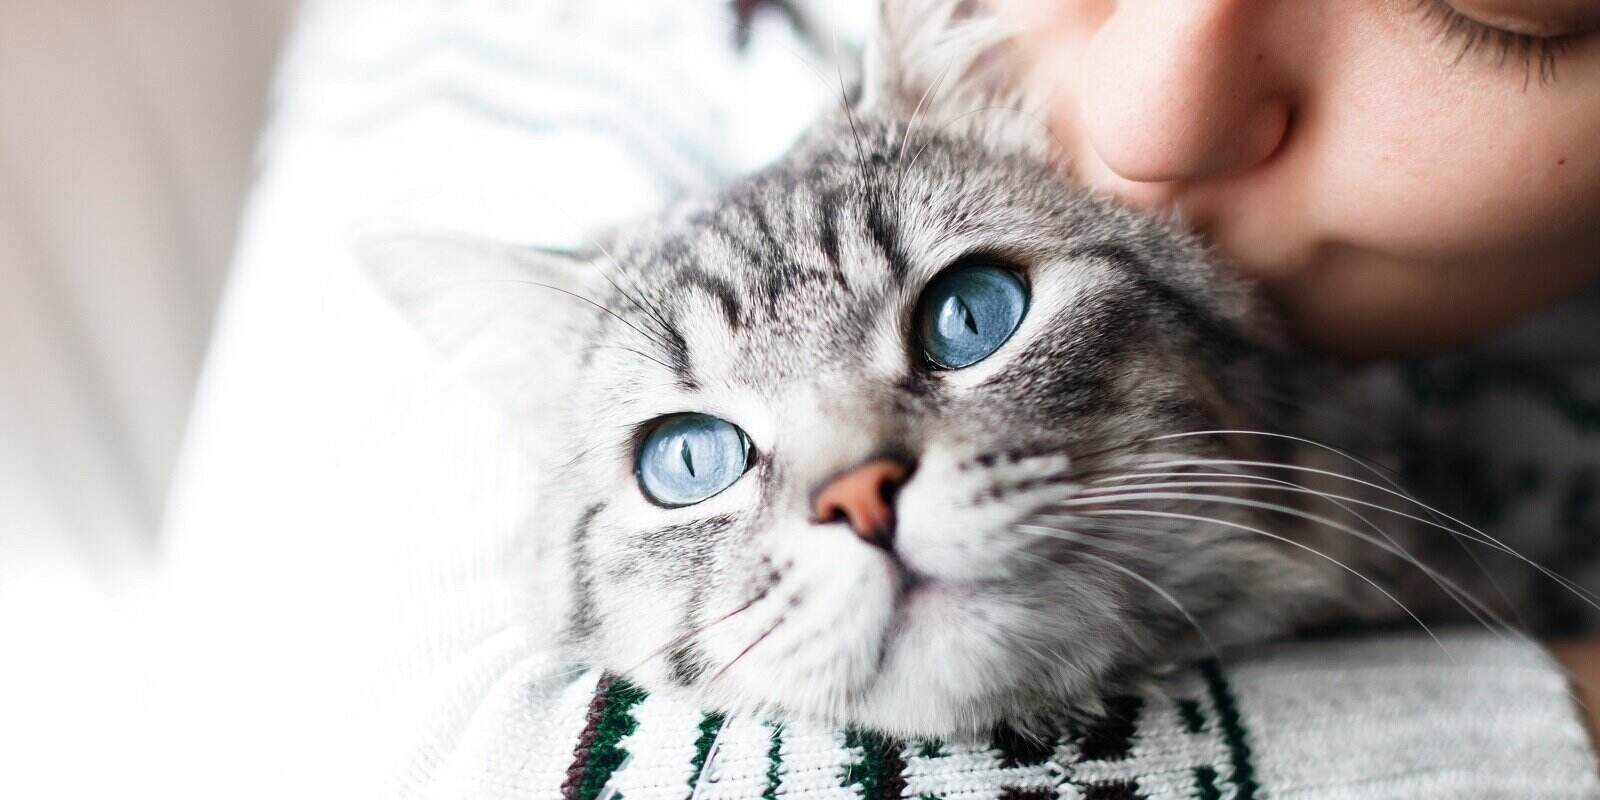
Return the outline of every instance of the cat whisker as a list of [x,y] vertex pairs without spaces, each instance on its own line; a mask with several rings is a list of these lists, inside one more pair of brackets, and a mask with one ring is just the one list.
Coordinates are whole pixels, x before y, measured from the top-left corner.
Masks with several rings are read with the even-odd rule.
[[[998,105],[993,105],[971,109],[948,119],[939,127],[938,132],[942,134],[954,125],[980,113],[1001,112],[1008,112],[1028,117],[1039,124],[1043,129],[1048,130],[1048,125],[1043,119],[1036,115],[1014,107]],[[934,141],[937,137],[929,137],[927,141],[920,147],[903,171],[910,172],[922,155]]]
[[[1046,517],[1050,519],[1072,519],[1078,527],[1074,528],[1081,534],[1087,534],[1091,533],[1102,536],[1123,535],[1127,534],[1151,537],[1162,537],[1169,536],[1168,532],[1151,529],[1147,526],[1142,526],[1124,522],[1118,522],[1103,518],[1089,519],[1067,515]],[[1147,546],[1138,549],[1148,550]]]
[[[1488,623],[1492,620],[1500,629],[1509,630],[1513,627],[1479,599],[1422,562],[1376,523],[1353,509],[1351,505],[1369,507],[1430,525],[1434,523],[1389,507],[1354,498],[1321,491],[1290,482],[1261,476],[1249,476],[1253,481],[1166,481],[1128,486],[1093,488],[1086,489],[1078,496],[1086,500],[1108,496],[1107,492],[1124,491],[1123,498],[1135,497],[1144,491],[1158,492],[1152,499],[1162,499],[1158,493],[1177,489],[1200,488],[1242,488],[1260,491],[1277,491],[1310,496],[1326,500],[1356,519],[1388,543],[1389,547],[1382,549],[1416,567],[1453,601],[1488,630],[1497,630]],[[1343,526],[1325,517],[1274,504],[1259,504],[1269,510],[1293,515],[1349,533]],[[1212,502],[1227,502],[1208,495],[1183,495],[1188,498]],[[1257,507],[1258,502],[1236,497],[1237,501],[1226,504]],[[1157,475],[1195,476],[1218,475],[1218,473],[1153,473]],[[1225,476],[1237,477],[1236,473],[1220,473]],[[1455,535],[1466,535],[1452,530],[1444,529]]]
[[757,646],[765,640],[783,624],[786,618],[780,615],[778,619],[758,636],[741,650],[734,658],[713,674],[710,680],[714,682],[724,675]]
[[[1196,618],[1176,597],[1153,581],[1131,569],[1090,552],[1078,550],[1072,555],[1091,561],[1132,579],[1142,584],[1175,608],[1195,630],[1214,658],[1221,659],[1218,650],[1213,640]],[[1024,525],[1015,527],[1022,532],[1080,543],[1084,541],[1076,532],[1064,529]]]
[[[1356,519],[1375,533],[1404,551],[1404,547],[1381,527],[1351,507],[1350,502],[1377,507],[1373,504],[1313,489],[1293,481],[1238,471],[1221,472],[1186,471],[1182,472],[1145,472],[1100,478],[1090,483],[1102,483],[1141,480],[1147,478],[1230,478],[1292,488],[1320,497]],[[1460,548],[1486,578],[1499,597],[1518,616],[1518,628],[1527,627],[1519,612],[1481,561],[1457,538]],[[1434,584],[1459,603],[1475,620],[1487,628],[1489,624],[1436,579]],[[1151,483],[1139,483],[1134,486],[1167,486],[1172,489],[1171,484]],[[1490,612],[1497,624],[1506,625],[1498,616]],[[1381,506],[1382,510],[1399,513],[1388,506]],[[1459,537],[1460,533],[1451,529],[1451,533]]]
[[1092,508],[1130,501],[1158,500],[1167,501],[1189,501],[1247,508],[1278,513],[1312,522],[1350,535],[1391,555],[1406,561],[1427,573],[1437,573],[1391,542],[1378,538],[1328,517],[1280,504],[1227,495],[1169,491],[1152,488],[1118,494],[1107,494],[1084,498],[1073,498],[1062,502],[1062,506],[1068,508]]
[[[1422,503],[1405,491],[1395,478],[1393,471],[1367,458],[1363,458],[1340,448],[1304,437],[1276,432],[1226,429],[1209,431],[1193,431],[1172,436],[1190,436],[1221,435],[1254,436],[1286,440],[1330,452],[1361,467],[1376,477],[1380,478],[1408,501],[1423,508],[1437,523],[1446,519],[1467,528],[1464,523]],[[1521,613],[1516,604],[1510,602],[1509,598],[1492,573],[1465,542],[1454,538],[1455,544],[1477,568],[1492,588],[1521,620]],[[1565,581],[1546,575],[1570,591],[1577,592],[1576,588]]]
[[511,279],[504,279],[493,282],[504,282],[539,287],[555,291],[581,301],[590,305],[610,316],[648,341],[658,346],[667,347],[666,342],[656,336],[641,329],[612,309],[600,302],[579,293],[557,286],[534,281]]
[[[1596,594],[1584,588],[1570,579],[1532,560],[1495,538],[1474,527],[1405,494],[1365,480],[1329,470],[1291,464],[1245,460],[1185,458],[1143,465],[1143,469],[1158,469],[1187,466],[1233,466],[1275,469],[1326,476],[1364,486],[1389,496],[1399,498],[1471,532],[1472,537],[1446,526],[1397,511],[1390,511],[1441,529],[1453,532],[1465,539],[1479,542],[1516,559],[1572,593],[1596,609],[1600,609]],[[1374,504],[1374,508],[1387,508]]]
[[[1125,454],[1128,450],[1149,445],[1152,441],[1145,437],[1141,437],[1106,445],[1094,450],[1068,453],[1075,463]],[[1158,458],[1172,459],[1195,456],[1195,453],[1180,451],[1153,451],[1138,453],[1132,457],[1141,459]]]
[[903,178],[907,171],[901,169],[907,147],[914,135],[919,116],[928,98],[945,80],[957,62],[953,57],[946,65],[936,80],[929,83],[918,102],[911,115],[901,138],[894,164],[896,179],[895,192],[896,204],[900,201]]
[[895,164],[897,171],[902,163],[906,148],[915,131],[915,127],[922,109],[928,98],[944,81],[957,62],[952,58],[941,72],[939,76],[926,87],[910,117],[901,140],[897,153]]
[[[1227,466],[1308,471],[1357,482],[1416,505],[1431,514],[1435,513],[1432,509],[1409,495],[1339,473],[1287,464],[1253,461],[1196,458],[1189,454],[1141,453],[1139,457],[1144,463],[1123,464],[1120,473],[1103,476],[1080,474],[1074,477],[1085,483],[1136,480],[1140,474],[1186,476],[1194,473],[1143,473],[1139,471],[1175,466]],[[1257,435],[1294,441],[1335,453],[1362,466],[1392,484],[1391,480],[1376,467],[1345,451],[1301,437],[1257,431],[1195,431],[1126,441],[1075,456],[1076,463],[1121,452],[1156,441],[1212,435]],[[1429,577],[1442,591],[1487,629],[1516,630],[1477,598],[1460,590],[1447,587],[1435,570]],[[1569,580],[1528,559],[1497,540],[1484,534],[1481,543],[1516,557],[1570,592],[1586,599],[1593,596]],[[1490,574],[1466,546],[1466,541],[1475,541],[1471,536],[1452,529],[1435,519],[1433,523],[1380,504],[1367,505],[1411,518],[1453,534],[1453,539],[1487,577],[1492,588],[1504,599],[1505,594]],[[1346,511],[1395,546],[1397,557],[1411,561],[1417,560],[1381,528],[1346,506]],[[1218,476],[1269,482],[1281,480],[1239,471]],[[1324,495],[1324,499],[1343,507],[1339,497]],[[1484,618],[1488,617],[1496,624],[1492,627]],[[1310,490],[1292,482],[1283,483]]]
[[[1106,550],[1115,551],[1131,555],[1147,555],[1147,549],[1116,541],[1090,537],[1091,532],[1077,529],[1068,531],[1052,526],[1044,526],[1027,523],[1021,523],[1010,526],[1015,531],[1032,535],[1041,535],[1082,544]],[[1059,562],[1044,559],[1044,562],[1054,566],[1059,566]],[[1052,519],[1061,519],[1059,516]]]
[[621,351],[633,354],[652,362],[670,371],[672,367],[666,363],[637,349],[620,345],[591,345],[591,349],[604,349]]
[[[1348,513],[1377,528],[1348,506],[1354,505],[1373,509],[1436,528],[1471,541],[1489,545],[1488,541],[1386,505],[1358,498],[1311,488],[1288,481],[1259,476],[1247,476],[1234,473],[1168,473],[1159,472],[1146,475],[1127,475],[1129,481],[1145,477],[1167,476],[1180,477],[1235,477],[1248,479],[1235,481],[1171,480],[1121,484],[1114,486],[1091,486],[1081,490],[1077,498],[1087,499],[1137,491],[1200,488],[1234,488],[1291,493],[1319,498],[1336,504]],[[1093,483],[1117,480],[1119,478],[1103,478]]]
[[[1404,490],[1395,479],[1393,471],[1370,459],[1361,457],[1346,450],[1301,436],[1276,432],[1235,429],[1220,429],[1216,430],[1193,431],[1156,437],[1155,441],[1200,436],[1252,436],[1285,440],[1322,450],[1336,455],[1361,467],[1376,477],[1380,478],[1393,489],[1390,493],[1422,508],[1437,519],[1446,519],[1464,527],[1471,527],[1439,510],[1425,504]],[[1353,476],[1340,475],[1344,478],[1354,480]]]
[[630,674],[636,672],[650,662],[662,656],[675,647],[681,646],[694,638],[752,608],[769,594],[776,582],[753,595],[750,599],[717,619],[692,628],[674,637],[654,650],[622,674]]
[[[837,77],[840,105],[844,113],[852,135],[853,141],[858,158],[858,168],[863,179],[868,174],[867,161],[860,135],[850,103],[848,90],[845,84],[842,68],[838,66],[840,60],[835,57],[835,72]],[[833,46],[837,50],[837,42],[833,42]]]
[[[1403,494],[1403,490],[1394,479],[1393,472],[1372,459],[1363,457],[1341,448],[1302,436],[1277,432],[1240,429],[1217,429],[1211,430],[1192,431],[1155,436],[1150,441],[1166,441],[1199,437],[1234,436],[1250,436],[1288,441],[1314,448],[1333,454],[1356,465],[1381,478],[1393,488]],[[1407,499],[1417,503],[1416,499],[1406,495]]]
[[1218,498],[1204,494],[1178,494],[1156,499],[1191,499],[1196,502],[1217,502],[1226,506],[1262,507],[1296,517],[1301,517],[1350,536],[1398,558],[1429,578],[1440,591],[1486,630],[1501,637],[1508,634],[1518,635],[1517,630],[1478,597],[1430,566],[1386,536],[1382,541],[1333,520],[1286,507],[1240,499]]
[[[666,335],[672,330],[672,326],[656,307],[643,302],[643,295],[636,284],[632,284],[635,291],[631,294],[610,276],[601,271],[601,277],[609,283],[616,291],[649,319],[653,322],[658,334]],[[620,278],[628,274],[609,250],[597,239],[592,238],[588,240],[605,256],[615,274]]]
[[700,800],[707,788],[714,780],[712,770],[715,769],[723,737],[733,721],[734,713],[725,715],[708,748],[705,758],[702,763],[699,776],[688,800]]
[[1263,529],[1228,520],[1180,512],[1122,508],[1107,508],[1076,512],[1085,516],[1134,516],[1182,520],[1207,524],[1214,524],[1258,535],[1288,544],[1329,562],[1364,582],[1397,606],[1443,649],[1443,644],[1421,618],[1390,592],[1365,574],[1323,551]]

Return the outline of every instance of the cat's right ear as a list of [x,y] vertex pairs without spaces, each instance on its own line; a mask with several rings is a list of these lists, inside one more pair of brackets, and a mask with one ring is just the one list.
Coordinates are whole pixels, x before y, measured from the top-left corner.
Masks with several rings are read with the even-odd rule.
[[413,235],[368,236],[360,244],[361,259],[368,273],[450,367],[501,400],[518,416],[547,419],[556,403],[570,391],[582,343],[594,326],[607,285],[598,265],[575,254],[459,238]]

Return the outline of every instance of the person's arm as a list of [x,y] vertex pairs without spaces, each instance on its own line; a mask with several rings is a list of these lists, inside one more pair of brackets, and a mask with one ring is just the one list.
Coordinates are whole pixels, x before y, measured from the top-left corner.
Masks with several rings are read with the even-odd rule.
[[1550,651],[1568,672],[1578,706],[1591,738],[1591,742],[1600,741],[1600,640],[1591,638],[1558,641],[1551,644]]

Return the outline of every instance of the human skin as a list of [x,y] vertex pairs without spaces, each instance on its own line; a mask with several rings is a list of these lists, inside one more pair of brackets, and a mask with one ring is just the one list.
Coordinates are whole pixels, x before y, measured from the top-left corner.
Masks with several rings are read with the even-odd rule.
[[[1600,3],[1583,0],[995,0],[1022,25],[1035,79],[1052,95],[1051,130],[1073,165],[1074,179],[1138,207],[1175,209],[1237,268],[1267,285],[1305,345],[1350,360],[1420,352],[1476,340],[1597,280],[1600,265]],[[1559,642],[1551,650],[1570,674],[1592,734],[1600,730],[1600,639]]]
[[1584,716],[1592,743],[1600,744],[1600,639],[1573,639],[1551,643],[1550,651],[1566,670],[1572,683],[1580,711]]
[[1182,0],[1002,0],[1001,5],[1022,24],[1036,79],[1052,94],[1052,130],[1081,183],[1140,207],[1172,208],[1213,242],[1229,262],[1267,285],[1305,345],[1348,360],[1420,352],[1478,339],[1593,282],[1600,274],[1600,40],[1600,4],[1587,0]]

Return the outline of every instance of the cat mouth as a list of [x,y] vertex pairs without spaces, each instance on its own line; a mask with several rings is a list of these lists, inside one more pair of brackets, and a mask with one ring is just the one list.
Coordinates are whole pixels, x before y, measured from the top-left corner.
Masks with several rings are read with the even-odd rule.
[[912,568],[898,552],[891,549],[881,551],[893,585],[894,603],[897,612],[903,609],[914,596],[927,591],[933,579]]
[[954,595],[971,593],[963,591],[965,582],[919,572],[897,557],[891,557],[887,559],[894,585],[891,617],[884,634],[884,646],[886,651],[903,631],[913,624],[931,620],[927,615],[939,613],[930,607],[948,602]]
[[928,622],[945,616],[938,608],[950,602],[952,597],[959,593],[959,589],[948,582],[935,579],[922,579],[902,590],[896,598],[895,623],[891,627],[887,637],[889,642],[906,627],[917,622]]

